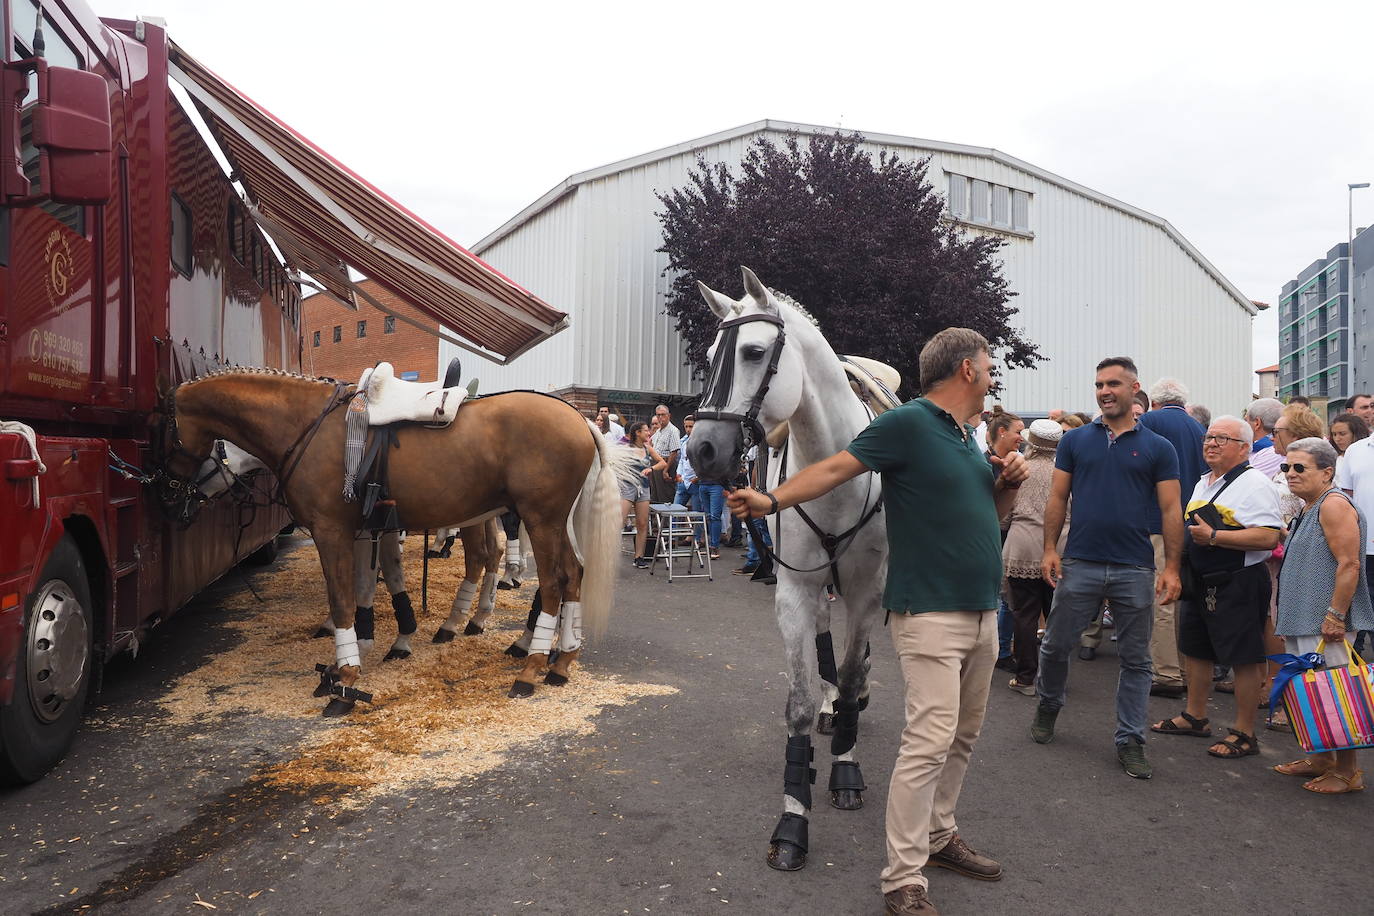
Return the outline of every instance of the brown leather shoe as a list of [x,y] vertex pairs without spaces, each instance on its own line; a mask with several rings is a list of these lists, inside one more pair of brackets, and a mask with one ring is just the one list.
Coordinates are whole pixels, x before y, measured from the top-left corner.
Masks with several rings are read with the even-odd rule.
[[963,875],[980,880],[991,881],[1001,880],[1002,868],[998,862],[976,852],[956,833],[942,850],[929,856],[927,865],[948,869]]
[[886,916],[938,916],[938,912],[928,898],[926,887],[912,884],[903,886],[884,895]]

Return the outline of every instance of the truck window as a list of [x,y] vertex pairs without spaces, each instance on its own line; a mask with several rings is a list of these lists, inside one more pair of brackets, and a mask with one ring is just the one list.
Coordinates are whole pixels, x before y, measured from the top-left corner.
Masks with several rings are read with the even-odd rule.
[[191,277],[193,265],[193,231],[191,210],[174,191],[171,196],[171,258],[173,266],[186,277]]
[[[36,193],[39,186],[39,151],[33,143],[32,130],[32,104],[37,94],[37,74],[30,74],[26,93],[21,103],[20,130],[21,158],[24,172],[31,184],[32,193]],[[16,59],[33,57],[32,44],[38,18],[38,9],[33,0],[12,0],[11,6],[14,40],[14,52]],[[45,13],[43,19],[44,57],[50,66],[85,69],[81,57]],[[85,236],[85,206],[44,201],[37,206],[80,236]]]

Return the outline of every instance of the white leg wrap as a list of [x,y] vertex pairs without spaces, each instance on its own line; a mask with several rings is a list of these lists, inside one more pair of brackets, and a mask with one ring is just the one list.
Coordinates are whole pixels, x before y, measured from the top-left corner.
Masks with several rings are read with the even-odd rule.
[[521,561],[521,543],[519,539],[508,539],[506,547],[506,562],[507,566],[518,566]]
[[360,666],[360,653],[355,629],[351,627],[335,630],[336,664],[341,667],[346,666]]
[[580,648],[582,641],[582,610],[580,602],[564,602],[562,607],[558,647],[560,651],[572,651]]
[[557,618],[547,613],[541,612],[536,619],[534,633],[527,650],[532,654],[547,653],[552,648],[557,626]]
[[467,614],[471,607],[472,602],[477,590],[477,583],[466,579],[461,584],[455,596],[451,609],[451,613],[441,628],[451,631],[456,631],[459,624]]

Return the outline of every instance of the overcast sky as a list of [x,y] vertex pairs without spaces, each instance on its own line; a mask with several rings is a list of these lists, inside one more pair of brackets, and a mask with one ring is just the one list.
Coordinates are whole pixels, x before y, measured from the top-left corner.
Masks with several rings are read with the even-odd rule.
[[[766,117],[992,147],[1168,219],[1248,297],[1275,304],[1282,284],[1347,236],[1347,183],[1374,181],[1374,73],[1368,55],[1374,3],[1306,5],[1216,2],[1135,4],[1061,3],[898,4],[842,3],[733,3],[437,4],[236,0],[231,5],[192,0],[88,0],[101,16],[164,16],[174,40],[248,95],[463,245],[472,244],[570,174]],[[1275,309],[1255,321],[1253,366],[1277,362]],[[1355,224],[1374,223],[1374,188],[1355,192]]]

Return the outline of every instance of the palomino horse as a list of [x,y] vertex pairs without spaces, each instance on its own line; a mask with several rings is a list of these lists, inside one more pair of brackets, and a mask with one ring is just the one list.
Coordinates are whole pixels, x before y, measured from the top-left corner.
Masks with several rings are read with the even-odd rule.
[[[770,841],[767,862],[776,869],[793,870],[803,867],[807,856],[813,756],[811,736],[820,703],[817,634],[828,636],[828,590],[835,593],[834,607],[847,612],[844,653],[839,669],[831,751],[834,756],[829,783],[832,806],[850,811],[861,807],[865,786],[855,754],[861,698],[866,695],[868,637],[880,613],[887,558],[885,527],[879,508],[880,485],[876,475],[865,474],[835,488],[830,493],[771,519],[778,580],[774,605],[786,652],[790,684],[785,716],[788,735],[785,752],[783,813]],[[700,284],[701,293],[722,324],[711,353],[711,367],[688,450],[694,470],[704,479],[729,480],[751,444],[766,450],[765,433],[785,421],[790,425],[789,445],[769,470],[769,485],[843,449],[870,421],[868,411],[851,390],[839,360],[810,317],[795,303],[769,291],[747,267],[743,272],[747,296],[737,302]]]
[[[560,653],[545,683],[565,684],[582,642],[583,621],[594,634],[605,628],[611,608],[619,544],[617,472],[606,441],[573,407],[555,397],[529,392],[506,392],[467,400],[451,424],[439,429],[410,424],[399,429],[389,463],[390,487],[401,523],[412,530],[476,525],[512,507],[526,520],[540,577],[542,608],[529,654],[511,689],[511,696],[529,696],[556,640]],[[354,538],[362,523],[360,505],[343,501],[345,411],[339,410],[354,386],[267,369],[231,369],[182,384],[170,394],[172,451],[167,460],[168,474],[192,475],[209,453],[215,437],[234,442],[275,471],[282,496],[296,521],[310,530],[320,555],[335,633],[337,678],[325,715],[345,715],[363,694],[354,687],[362,672],[355,629]]]

